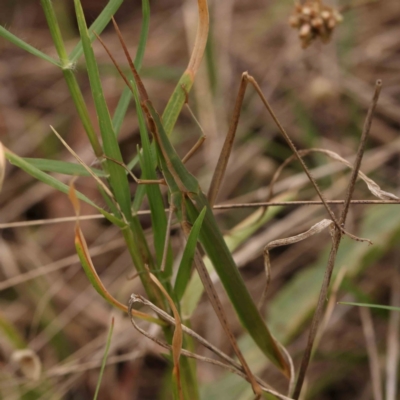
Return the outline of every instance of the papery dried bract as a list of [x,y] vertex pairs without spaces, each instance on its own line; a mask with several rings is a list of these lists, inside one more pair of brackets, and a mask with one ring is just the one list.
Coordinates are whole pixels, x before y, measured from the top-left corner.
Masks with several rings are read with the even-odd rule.
[[21,349],[23,350],[18,350],[14,352],[11,356],[11,361],[16,365],[17,365],[22,374],[27,378],[35,381],[39,380],[41,373],[42,369],[42,365],[40,359],[34,351],[30,349]]

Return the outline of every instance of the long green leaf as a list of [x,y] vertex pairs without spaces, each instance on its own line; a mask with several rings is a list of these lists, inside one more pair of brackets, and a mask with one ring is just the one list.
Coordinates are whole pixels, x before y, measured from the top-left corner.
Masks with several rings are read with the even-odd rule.
[[[144,185],[145,190],[148,198],[150,207],[156,254],[157,263],[160,268],[164,251],[164,246],[167,234],[167,220],[164,203],[159,185]],[[153,161],[154,157],[151,153],[152,149],[149,138],[142,109],[141,109],[139,100],[135,92],[135,100],[139,124],[140,133],[143,152],[142,155],[142,179],[152,180],[157,179],[155,168]],[[164,278],[170,277],[172,273],[172,269],[173,261],[171,248],[168,245],[168,250],[165,268]],[[134,209],[136,209],[136,205],[139,201],[139,196],[135,196],[134,205]]]
[[[69,190],[69,186],[61,182],[60,181],[37,168],[37,167],[24,159],[11,152],[6,150],[5,154],[10,163],[18,167],[23,170],[36,179],[68,195]],[[79,199],[96,208],[98,208],[94,202],[81,193],[77,191],[77,196]]]
[[[305,322],[309,319],[316,304],[330,248],[330,244],[327,248],[323,249],[317,261],[294,276],[277,294],[268,304],[268,313],[267,322],[273,334],[283,343],[289,343],[304,326]],[[390,248],[397,245],[400,235],[400,214],[393,211],[393,206],[382,205],[384,206],[373,206],[366,209],[365,218],[361,225],[359,235],[368,238],[373,241],[373,246],[367,246],[353,241],[344,236],[339,250],[336,265],[341,266],[346,265],[347,269],[346,276],[350,278],[355,277],[371,266],[379,259],[386,254]],[[236,398],[249,400],[253,398],[247,384],[240,381],[230,374],[226,374],[222,379],[203,387],[202,399],[217,398],[225,393],[236,393]],[[261,373],[265,368],[265,361],[260,358],[254,345],[249,335],[244,335],[239,343],[255,374]],[[338,271],[334,269],[333,281]]]
[[[257,211],[252,214],[238,226],[223,237],[230,251],[232,252],[236,249],[262,226],[272,219],[283,207],[270,207],[261,219],[260,216],[260,211]],[[182,299],[181,306],[183,314],[190,317],[196,309],[204,290],[203,286],[199,277],[197,274],[193,274]],[[207,258],[205,260],[205,265],[210,273],[213,269],[211,261]],[[278,199],[283,201],[291,199],[293,195],[286,195]]]
[[10,32],[2,26],[0,26],[0,37],[2,37],[15,45],[37,57],[49,62],[58,67],[61,66],[59,62],[53,58],[44,53],[30,45]]
[[86,24],[80,0],[74,0],[76,15],[86,61],[91,89],[95,105],[104,148],[105,155],[110,158],[105,162],[109,176],[109,181],[116,199],[128,221],[132,220],[130,209],[130,198],[128,181],[123,167],[110,160],[112,159],[122,163],[122,158],[119,146],[114,131],[108,108],[105,100],[98,69]]
[[66,82],[77,111],[93,149],[97,157],[100,157],[103,153],[101,146],[91,121],[87,107],[78,83],[74,74],[74,64],[69,60],[64,43],[52,2],[51,0],[41,0],[41,2],[53,41],[60,59],[61,68]]
[[182,257],[179,267],[178,272],[175,283],[174,289],[176,296],[179,301],[182,299],[184,293],[189,282],[191,270],[196,249],[198,239],[202,225],[206,212],[206,208],[203,209],[194,223],[189,235]]
[[[68,162],[56,160],[43,159],[37,158],[21,158],[25,161],[38,169],[42,171],[58,173],[67,175],[78,176],[91,176],[88,172],[84,167],[79,164]],[[105,173],[99,169],[91,168],[96,175],[100,177],[106,177]]]
[[[69,190],[69,186],[61,182],[55,178],[48,174],[42,171],[22,158],[13,153],[8,150],[5,150],[5,155],[9,162],[23,170],[36,179],[68,195]],[[111,222],[116,225],[121,227],[126,225],[122,221],[104,210],[98,206],[83,194],[77,191],[77,197],[81,200],[94,207],[101,213]]]
[[110,159],[115,160],[120,164],[122,161],[122,157],[102,89],[98,67],[94,55],[80,0],[74,0],[77,19],[87,66],[92,95],[94,100],[102,138],[105,155],[109,157],[105,162],[105,168],[109,175],[109,181],[116,200],[130,226],[130,230],[123,230],[122,232],[127,243],[130,254],[138,272],[140,272],[140,278],[145,288],[150,300],[163,308],[165,305],[163,299],[157,296],[149,277],[145,272],[147,267],[154,270],[154,263],[145,238],[143,230],[137,217],[132,215],[131,208],[130,191],[127,176],[123,167]]

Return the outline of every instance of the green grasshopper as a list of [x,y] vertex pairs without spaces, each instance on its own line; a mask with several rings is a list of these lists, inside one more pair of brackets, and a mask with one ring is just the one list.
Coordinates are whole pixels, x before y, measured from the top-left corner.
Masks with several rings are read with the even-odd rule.
[[[201,254],[203,249],[211,261],[237,313],[240,320],[260,349],[286,376],[290,376],[290,368],[279,346],[269,331],[249,293],[239,273],[236,265],[220,231],[206,195],[203,193],[197,180],[186,168],[173,147],[166,133],[159,115],[153,106],[139,75],[133,63],[115,21],[113,22],[133,74],[140,99],[142,108],[155,143],[158,159],[158,164],[169,190],[171,206],[175,211],[184,231],[188,233],[188,226],[195,222],[202,210],[206,210],[199,238],[202,248],[199,247],[195,256],[195,265],[212,304],[227,334],[234,341],[232,333],[225,328],[227,322],[222,320],[218,309],[222,307],[207,271],[203,263]],[[258,393],[257,386],[238,347],[234,344],[235,350],[252,384],[254,391]],[[134,91],[132,85],[122,72],[107,48],[102,41],[98,38],[104,47],[128,86]]]

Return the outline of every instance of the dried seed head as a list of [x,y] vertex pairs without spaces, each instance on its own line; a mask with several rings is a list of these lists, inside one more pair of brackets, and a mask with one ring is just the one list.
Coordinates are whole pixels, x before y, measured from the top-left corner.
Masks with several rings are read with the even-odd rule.
[[343,18],[338,11],[322,3],[322,0],[306,0],[304,4],[296,3],[293,15],[290,17],[289,22],[291,26],[299,31],[299,36],[303,48],[307,47],[314,39],[319,38],[324,43],[328,42],[330,39],[334,29],[338,23],[342,21]]
[[339,23],[343,21],[343,17],[338,11],[334,10],[333,13],[333,15],[337,22]]
[[331,12],[326,10],[324,11],[322,11],[321,14],[321,18],[325,20],[328,20],[331,16]]
[[334,29],[334,26],[335,28],[337,22],[335,18],[334,19],[333,17],[329,19],[327,23],[329,29],[332,29],[330,30]]
[[323,25],[323,21],[322,18],[318,17],[317,17],[313,19],[312,18],[311,24],[314,28],[318,28],[322,26]]
[[300,20],[298,16],[296,15],[292,15],[289,19],[289,24],[294,28],[298,28],[300,25]]
[[311,32],[311,26],[308,24],[303,24],[300,29],[299,32],[299,36],[300,38],[304,38],[309,36]]

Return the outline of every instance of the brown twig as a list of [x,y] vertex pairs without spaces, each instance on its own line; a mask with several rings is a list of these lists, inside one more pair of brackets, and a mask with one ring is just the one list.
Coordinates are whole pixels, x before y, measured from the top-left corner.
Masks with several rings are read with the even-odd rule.
[[320,292],[316,309],[313,318],[308,338],[307,346],[303,356],[298,378],[293,395],[294,399],[298,399],[300,395],[310,360],[316,335],[318,331],[318,327],[324,311],[324,306],[328,293],[331,277],[335,263],[336,257],[342,236],[342,228],[345,223],[355,185],[355,183],[360,167],[371,125],[373,116],[381,89],[382,84],[381,80],[377,80],[375,87],[375,91],[365,122],[351,177],[349,182],[343,209],[339,220],[340,228],[335,227],[332,245]]

